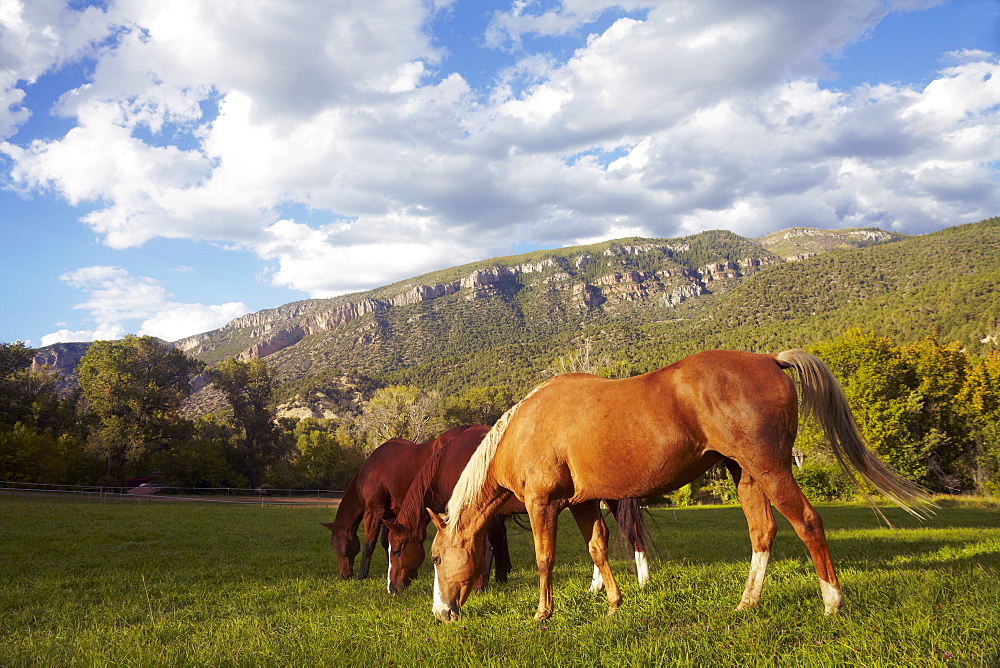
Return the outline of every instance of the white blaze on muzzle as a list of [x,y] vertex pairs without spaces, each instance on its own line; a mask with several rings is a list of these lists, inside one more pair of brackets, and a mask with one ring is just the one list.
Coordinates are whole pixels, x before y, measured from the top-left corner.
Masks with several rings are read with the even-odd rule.
[[391,595],[392,591],[391,581],[392,567],[392,546],[390,541],[388,545],[387,552],[387,590]]
[[440,592],[440,586],[437,566],[435,563],[434,568],[433,604],[433,611],[436,617],[440,618],[439,613],[447,612],[448,607],[444,602]]

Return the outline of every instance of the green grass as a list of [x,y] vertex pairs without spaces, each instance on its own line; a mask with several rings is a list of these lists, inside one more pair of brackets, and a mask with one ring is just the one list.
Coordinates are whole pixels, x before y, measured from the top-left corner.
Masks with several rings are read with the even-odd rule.
[[407,592],[392,598],[385,592],[385,555],[376,555],[370,580],[340,582],[323,521],[332,518],[333,509],[49,501],[0,495],[0,665],[413,665],[422,664],[529,665],[996,665],[1000,660],[1000,509],[947,506],[925,524],[888,509],[895,531],[882,527],[867,508],[846,505],[820,507],[845,594],[845,608],[836,616],[824,617],[818,585],[804,547],[782,521],[760,609],[735,613],[749,564],[749,543],[742,514],[737,508],[654,509],[652,522],[660,550],[650,585],[639,591],[629,555],[620,548],[614,562],[626,599],[619,613],[608,617],[603,596],[586,593],[591,569],[581,539],[568,515],[561,526],[556,577],[556,617],[541,624],[532,620],[538,589],[529,533],[511,527],[514,568],[510,582],[469,598],[462,621],[444,625],[432,619],[429,567]]

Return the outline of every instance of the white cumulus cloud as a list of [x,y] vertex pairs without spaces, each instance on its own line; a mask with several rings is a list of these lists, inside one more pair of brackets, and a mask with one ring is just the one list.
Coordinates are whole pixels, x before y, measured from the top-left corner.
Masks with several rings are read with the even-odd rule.
[[[319,297],[365,288],[441,267],[509,251],[517,243],[556,246],[623,233],[670,237],[721,226],[750,236],[793,225],[828,227],[874,225],[915,233],[995,215],[1000,208],[996,162],[1000,157],[1000,64],[996,53],[968,50],[942,54],[942,69],[920,88],[886,81],[837,91],[820,85],[834,57],[869,34],[890,11],[916,11],[934,2],[866,0],[811,3],[795,0],[511,2],[493,14],[487,37],[513,55],[509,66],[475,89],[431,29],[450,4],[408,0],[296,3],[283,0],[180,0],[168,3],[125,0],[81,11],[54,0],[27,3],[4,2],[2,48],[14,55],[1,83],[8,103],[0,128],[13,186],[30,192],[49,191],[93,209],[81,219],[114,249],[136,246],[158,237],[200,240],[242,249],[266,263],[272,283]],[[18,144],[12,131],[33,111],[17,106],[26,84],[63,63],[84,58],[94,66],[87,82],[62,96],[55,110],[74,125],[61,135]],[[96,329],[122,322],[128,309],[97,298],[104,288],[87,288]],[[567,57],[525,46],[542,38],[577,40]],[[129,276],[127,296],[163,288]],[[135,318],[164,328],[168,306]],[[291,204],[314,215],[297,220],[282,209]],[[185,316],[210,318],[218,307],[201,307]],[[603,15],[615,17],[599,31],[592,22]]]
[[88,312],[88,320],[92,325],[91,329],[77,330],[61,329],[42,337],[42,345],[71,341],[85,341],[118,339],[130,332],[157,337],[169,341],[217,328],[248,311],[241,302],[229,302],[219,305],[205,305],[198,303],[180,303],[170,300],[171,296],[159,282],[147,277],[136,277],[120,267],[98,265],[81,268],[64,274],[61,278],[65,283],[86,293],[87,299],[73,307]]

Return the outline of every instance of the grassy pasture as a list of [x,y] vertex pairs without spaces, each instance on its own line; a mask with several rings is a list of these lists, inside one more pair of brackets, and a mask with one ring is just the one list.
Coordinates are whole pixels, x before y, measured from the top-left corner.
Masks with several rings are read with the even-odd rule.
[[886,510],[897,530],[884,528],[866,507],[845,505],[820,507],[846,598],[841,614],[825,618],[815,575],[803,546],[782,519],[760,609],[735,613],[749,565],[749,541],[739,508],[653,509],[651,519],[661,555],[653,562],[653,583],[639,591],[630,555],[618,548],[615,565],[626,599],[618,614],[608,617],[604,597],[587,593],[591,568],[580,537],[567,512],[560,529],[556,581],[556,617],[541,624],[532,620],[538,587],[529,532],[510,527],[515,569],[509,583],[472,596],[459,623],[441,624],[432,618],[429,564],[410,590],[394,598],[385,592],[385,554],[376,555],[371,580],[340,582],[326,531],[317,523],[333,517],[334,509],[43,500],[0,495],[0,665],[406,665],[429,664],[524,665],[998,665],[1000,651],[1000,508],[947,506],[923,524],[894,509]]

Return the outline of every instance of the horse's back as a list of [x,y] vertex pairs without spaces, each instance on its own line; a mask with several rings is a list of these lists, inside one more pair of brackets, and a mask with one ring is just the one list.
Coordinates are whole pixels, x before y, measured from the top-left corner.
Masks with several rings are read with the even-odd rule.
[[406,439],[394,438],[388,440],[375,449],[364,462],[356,477],[360,496],[367,500],[374,500],[383,495],[387,497],[383,502],[401,503],[412,480],[426,460],[431,451],[431,443],[415,443]]
[[672,489],[695,478],[724,456],[736,456],[744,441],[777,439],[790,449],[787,432],[794,429],[797,412],[794,385],[771,355],[720,350],[698,353],[655,371],[628,379],[611,380],[585,374],[569,374],[553,378],[524,401],[504,435],[500,467],[505,467],[503,476],[522,499],[525,489],[547,485],[551,494],[574,499],[635,496]]

